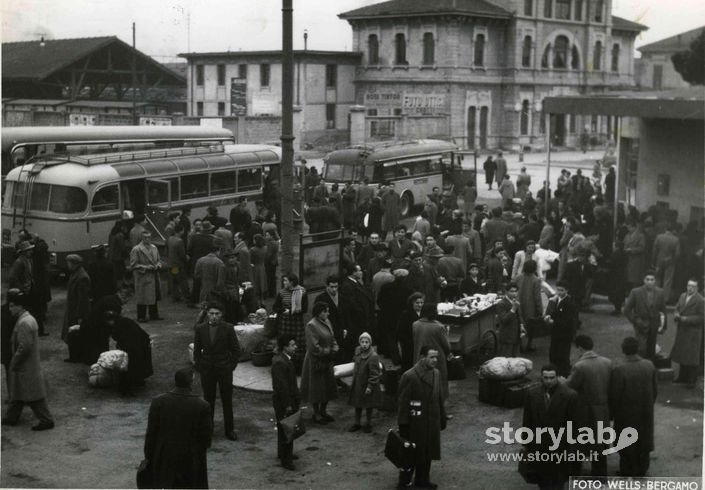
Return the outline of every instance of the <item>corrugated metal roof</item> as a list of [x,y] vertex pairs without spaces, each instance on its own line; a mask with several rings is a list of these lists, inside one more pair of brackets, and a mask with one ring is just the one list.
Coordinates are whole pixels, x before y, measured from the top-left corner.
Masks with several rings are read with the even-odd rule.
[[381,17],[404,17],[449,14],[465,16],[478,16],[500,18],[509,18],[513,15],[507,10],[483,0],[392,0],[338,14],[341,19],[355,19]]

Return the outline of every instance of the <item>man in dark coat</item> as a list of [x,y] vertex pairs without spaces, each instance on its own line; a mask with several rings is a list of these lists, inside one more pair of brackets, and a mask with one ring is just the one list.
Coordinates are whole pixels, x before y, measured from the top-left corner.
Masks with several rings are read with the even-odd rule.
[[[570,376],[566,381],[566,385],[578,392],[578,408],[576,414],[577,426],[590,428],[596,435],[599,421],[603,423],[603,427],[609,427],[610,423],[609,405],[608,401],[612,366],[612,361],[594,352],[592,338],[585,335],[577,335],[574,342],[579,354],[579,358],[574,365]],[[607,446],[600,444],[580,447],[586,451],[595,451],[597,455],[592,461],[591,474],[595,476],[607,476],[607,458],[601,453]]]
[[577,307],[568,294],[567,285],[564,281],[559,281],[556,288],[557,296],[550,299],[545,313],[544,320],[551,328],[551,338],[549,352],[549,361],[557,367],[559,376],[567,377],[570,372],[570,356],[571,344],[577,329],[578,319],[578,312]]
[[68,344],[69,352],[69,356],[66,362],[80,362],[77,350],[74,349],[74,344],[69,341],[69,327],[80,324],[88,315],[90,311],[90,299],[91,283],[88,274],[83,267],[83,260],[81,256],[73,254],[66,256],[66,261],[69,268],[70,274],[67,285],[66,304],[61,338]]
[[393,267],[395,268],[399,267],[399,263],[406,255],[408,251],[412,249],[413,246],[410,240],[406,238],[407,228],[405,225],[401,224],[394,229],[394,237],[387,243],[393,260]]
[[496,313],[499,325],[498,336],[498,340],[499,348],[497,354],[504,357],[516,357],[519,352],[521,331],[524,321],[521,316],[521,309],[518,297],[518,287],[516,283],[510,283],[506,289],[506,293],[496,306]]
[[633,325],[636,338],[639,342],[639,353],[643,358],[654,360],[657,334],[664,332],[666,325],[666,300],[663,290],[656,286],[655,271],[646,271],[643,280],[643,286],[633,289],[630,293],[624,307],[624,313]]
[[239,202],[230,212],[230,221],[233,233],[241,232],[246,233],[250,230],[252,222],[252,217],[250,212],[247,207],[247,201],[246,197],[241,197]]
[[117,293],[104,296],[93,303],[90,313],[82,322],[77,334],[79,347],[79,360],[89,366],[96,363],[101,353],[109,350],[109,341],[115,317],[121,314],[122,306],[127,300],[129,288],[124,286]]
[[688,281],[686,292],[682,293],[676,305],[674,320],[678,326],[673,347],[671,351],[671,359],[679,364],[679,372],[675,383],[683,383],[691,388],[695,387],[698,374],[703,336],[703,326],[705,303],[703,296],[698,293],[698,281],[693,278]]
[[[347,331],[346,327],[347,323],[346,312],[339,293],[340,280],[337,275],[331,275],[326,278],[326,287],[324,291],[315,297],[314,303],[325,303],[329,309],[329,315],[328,319],[331,323],[336,341],[339,346],[343,344]],[[338,358],[342,357],[339,350]]]
[[350,329],[343,345],[343,353],[342,362],[351,362],[356,345],[356,341],[361,333],[365,331],[370,333],[375,332],[372,338],[377,338],[376,332],[375,309],[374,301],[372,291],[362,283],[363,273],[360,265],[354,264],[349,267],[346,271],[348,275],[342,282],[339,294],[346,307],[346,317],[352,320],[350,323]]
[[208,320],[195,326],[194,351],[194,361],[196,369],[200,374],[205,399],[210,405],[212,421],[214,415],[215,407],[216,387],[219,386],[222,404],[225,429],[225,436],[232,441],[237,440],[237,435],[234,429],[232,403],[233,386],[232,382],[233,372],[237,365],[240,354],[240,346],[233,325],[222,321],[223,309],[222,305],[213,302],[208,305],[207,312]]
[[416,444],[414,467],[401,469],[399,476],[399,487],[410,487],[412,477],[415,472],[414,487],[432,489],[438,487],[430,479],[431,460],[441,460],[440,432],[445,429],[447,420],[441,393],[440,373],[436,367],[438,362],[439,352],[425,345],[420,348],[420,358],[416,365],[403,374],[400,381],[398,395],[398,424],[401,437]]
[[51,293],[49,267],[51,257],[47,242],[35,234],[33,235],[24,229],[24,239],[29,240],[34,246],[31,257],[32,259],[32,268],[33,282],[31,294],[32,305],[30,307],[30,312],[35,318],[38,324],[40,337],[49,336],[45,329],[45,323],[48,304],[51,300]]
[[[577,393],[566,385],[559,382],[556,365],[548,364],[541,368],[542,384],[532,389],[526,393],[522,425],[534,434],[541,428],[553,429],[556,434],[567,431],[568,422],[573,421],[577,403]],[[570,464],[565,461],[560,462],[550,461],[528,461],[527,470],[532,476],[532,482],[538,484],[540,489],[562,489],[570,474]],[[560,447],[553,450],[549,449],[553,443],[551,437],[541,437],[541,443],[537,443],[535,439],[524,447],[527,453],[556,453],[569,450],[566,437],[562,437]],[[526,474],[522,473],[525,478],[529,481]],[[522,463],[519,470],[522,472]]]
[[620,475],[624,477],[644,477],[649,467],[650,457],[649,453],[654,450],[654,405],[657,395],[657,383],[656,369],[651,361],[641,358],[638,354],[639,344],[638,340],[632,337],[627,337],[622,344],[622,351],[626,357],[624,363],[614,368],[611,376],[609,401],[611,414],[614,420],[614,429],[618,435],[626,428],[630,427],[636,429],[639,438],[633,444],[619,451],[620,459]]
[[297,349],[295,339],[281,336],[277,340],[279,353],[274,356],[271,369],[273,393],[273,403],[277,425],[277,456],[281,461],[282,466],[289,470],[294,470],[293,459],[293,441],[288,443],[282,427],[280,421],[298,410],[301,398],[297,383],[296,372],[291,358]]
[[90,280],[91,287],[90,296],[93,302],[105,296],[114,294],[116,291],[116,278],[113,264],[106,256],[106,246],[102,244],[91,247],[95,255],[94,260],[87,265],[87,270]]
[[408,271],[405,269],[397,269],[393,271],[394,281],[381,286],[377,299],[377,305],[380,307],[378,321],[379,339],[378,353],[392,359],[393,363],[397,365],[401,363],[401,359],[397,342],[397,322],[401,313],[407,308],[407,301],[409,297],[414,291],[410,288],[408,280]]
[[191,392],[194,375],[190,368],[184,368],[175,373],[175,387],[171,392],[165,393],[153,399],[150,407],[144,449],[144,456],[149,462],[152,474],[151,488],[190,488],[199,489],[208,488],[207,465],[207,450],[211,445],[212,423],[207,402]]

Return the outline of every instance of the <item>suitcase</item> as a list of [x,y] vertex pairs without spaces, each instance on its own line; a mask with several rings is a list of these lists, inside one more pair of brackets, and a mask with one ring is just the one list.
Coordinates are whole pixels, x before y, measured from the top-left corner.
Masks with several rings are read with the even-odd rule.
[[516,408],[523,407],[525,398],[527,392],[540,384],[542,382],[526,379],[522,383],[511,386],[507,386],[503,394],[501,401],[503,407],[508,408]]
[[504,381],[485,378],[479,378],[479,402],[486,403],[495,406],[503,406],[505,393],[508,388],[526,382],[527,378],[523,377],[515,380]]
[[466,379],[467,376],[464,363],[464,360],[462,356],[456,356],[447,362],[447,366],[448,380],[461,380]]
[[390,429],[387,436],[384,453],[386,458],[398,468],[409,468],[415,466],[415,444],[401,438],[397,430]]

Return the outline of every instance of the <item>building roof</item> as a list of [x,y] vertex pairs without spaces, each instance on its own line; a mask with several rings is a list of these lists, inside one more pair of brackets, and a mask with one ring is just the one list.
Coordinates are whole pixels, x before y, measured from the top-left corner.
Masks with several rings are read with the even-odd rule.
[[705,27],[700,27],[657,41],[653,42],[637,48],[641,53],[656,53],[660,52],[665,53],[674,53],[687,50],[692,42],[705,30]]
[[499,18],[509,18],[513,15],[506,10],[485,0],[392,0],[338,14],[340,18],[348,20],[371,18],[381,18],[386,17],[390,18],[441,15],[476,16]]
[[614,30],[631,31],[639,32],[643,31],[648,30],[647,26],[613,15],[612,18],[612,26]]
[[663,91],[635,91],[615,92],[576,96],[566,96],[548,97],[543,100],[543,108],[547,113],[562,114],[601,115],[635,117],[657,119],[674,119],[705,120],[705,89],[701,86],[690,87]]
[[[118,47],[131,52],[132,47],[125,43],[115,36],[103,37],[64,39],[2,43],[2,80],[19,81],[23,80],[32,81],[38,81],[48,78],[53,74],[89,56],[93,53],[112,44],[117,44]],[[164,84],[175,84],[182,85],[186,83],[184,78],[165,68],[150,57],[136,50],[137,56],[157,70],[165,77]]]
[[[201,52],[181,53],[177,56],[189,59],[200,58],[229,58],[233,59],[252,58],[263,58],[282,57],[282,50],[264,50],[262,51],[237,51],[215,52]],[[349,58],[358,59],[362,57],[363,53],[352,51],[329,51],[307,50],[293,50],[294,59],[298,59],[306,57],[311,58]]]

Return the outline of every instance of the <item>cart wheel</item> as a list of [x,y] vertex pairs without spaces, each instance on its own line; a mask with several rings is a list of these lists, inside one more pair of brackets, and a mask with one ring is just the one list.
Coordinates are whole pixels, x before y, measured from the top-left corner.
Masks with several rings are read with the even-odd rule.
[[497,350],[497,338],[495,332],[490,329],[481,335],[478,350],[478,359],[481,364],[494,357],[495,357]]

